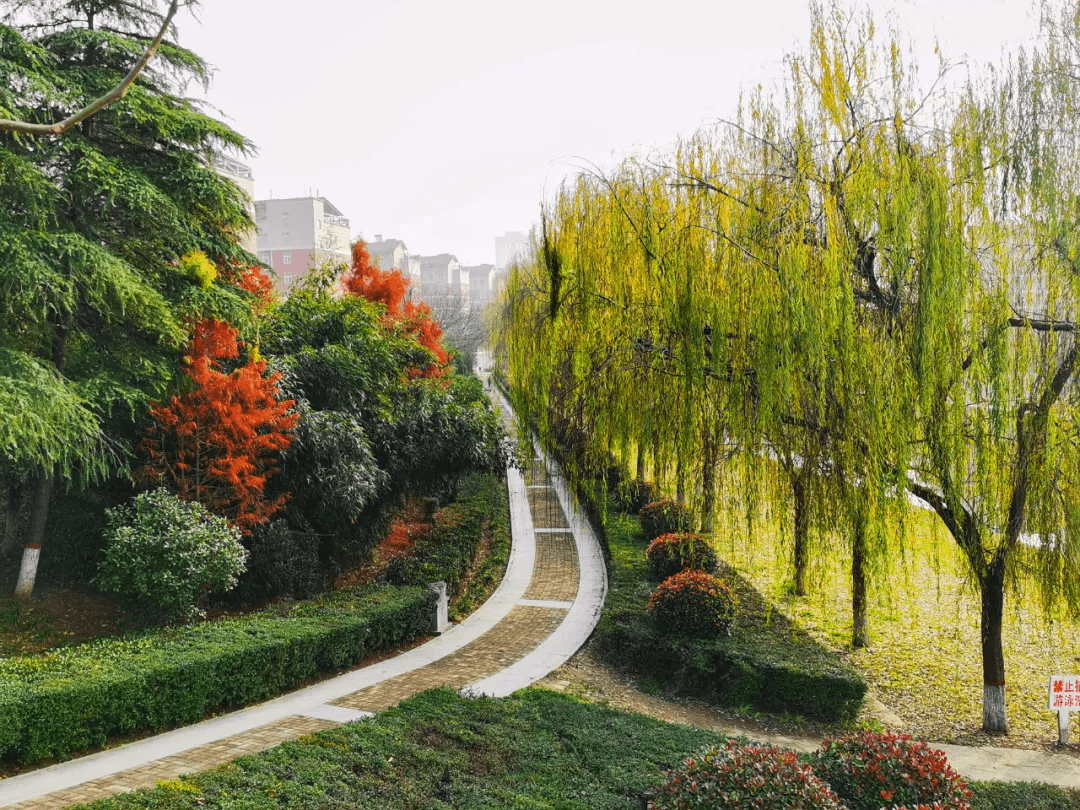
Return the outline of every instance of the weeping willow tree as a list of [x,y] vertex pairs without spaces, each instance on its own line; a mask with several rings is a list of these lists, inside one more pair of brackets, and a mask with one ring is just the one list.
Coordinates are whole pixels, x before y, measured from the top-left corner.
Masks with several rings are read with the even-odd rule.
[[928,503],[958,545],[981,603],[984,730],[1007,730],[1002,624],[1006,587],[1022,573],[1033,575],[1048,609],[1058,602],[1079,609],[1080,520],[1076,314],[1080,280],[1075,84],[1067,70],[1078,30],[1076,16],[1061,14],[1034,50],[980,84],[947,89],[948,65],[940,64],[929,92],[920,91],[897,32],[879,30],[870,16],[814,4],[808,49],[787,59],[788,75],[778,89],[751,94],[734,120],[697,134],[664,162],[627,161],[606,176],[595,171],[581,175],[547,207],[535,265],[520,270],[508,324],[512,378],[523,409],[543,424],[558,392],[562,419],[579,430],[582,456],[630,441],[647,447],[656,467],[710,479],[719,443],[737,447],[747,493],[780,474],[795,504],[796,588],[805,557],[811,503],[818,521],[838,527],[851,543],[853,644],[868,642],[867,577],[886,549],[882,539],[908,492]]
[[[752,227],[733,219],[724,235],[762,269],[777,273],[781,337],[770,331],[770,318],[752,317],[759,394],[775,403],[769,430],[791,426],[820,436],[819,451],[836,485],[819,490],[846,514],[852,540],[855,639],[866,627],[858,602],[865,589],[857,569],[867,561],[868,543],[902,486],[933,507],[962,552],[981,602],[984,730],[1007,730],[1002,619],[1006,585],[1023,569],[1036,572],[1046,606],[1060,600],[1076,608],[1077,585],[1066,573],[1077,560],[1075,491],[1068,482],[1079,458],[1069,456],[1075,409],[1076,196],[1074,83],[1053,72],[1063,61],[1060,40],[1049,39],[983,88],[968,87],[954,95],[916,93],[895,34],[881,43],[872,19],[813,6],[811,46],[805,56],[792,56],[781,102],[759,93],[744,119],[727,128],[728,163],[682,170],[689,182],[740,208]],[[813,261],[826,271],[816,278],[827,297],[806,296],[780,275],[785,266],[811,276]],[[1024,528],[1038,536],[1030,550],[1019,548]],[[796,387],[805,382],[815,398],[810,409]],[[1066,32],[1076,18],[1065,17],[1057,29]]]

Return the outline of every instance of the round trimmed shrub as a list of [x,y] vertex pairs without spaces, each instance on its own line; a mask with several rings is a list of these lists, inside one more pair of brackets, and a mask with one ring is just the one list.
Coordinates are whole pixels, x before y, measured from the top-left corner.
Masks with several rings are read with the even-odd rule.
[[633,479],[619,486],[615,493],[616,503],[620,510],[628,514],[638,514],[643,507],[657,499],[658,495],[655,486],[650,482],[640,479]]
[[820,750],[813,755],[811,765],[818,776],[828,782],[831,787],[852,810],[878,810],[882,807],[932,805],[938,803],[948,810],[968,810],[971,794],[962,778],[949,766],[944,753],[904,734],[857,731],[825,739]]
[[808,766],[800,763],[796,754],[770,746],[739,745],[730,740],[724,747],[712,746],[685,760],[681,766],[666,773],[667,781],[657,789],[648,806],[652,810],[683,810],[690,808],[705,810],[727,810],[731,808],[759,808],[765,810],[844,810],[844,806],[826,784],[821,781]]
[[715,573],[718,566],[718,558],[705,539],[699,535],[691,533],[673,533],[659,536],[647,547],[646,554],[651,573],[656,580],[664,580],[684,570],[691,569],[701,570],[710,573]]
[[699,570],[685,570],[672,576],[660,583],[649,599],[648,609],[663,630],[679,635],[695,637],[712,637],[722,633],[730,634],[734,619],[736,597],[733,588],[724,580]]
[[663,498],[644,505],[637,514],[647,542],[665,534],[690,531],[690,513],[686,506],[669,498]]
[[198,607],[199,601],[211,592],[226,592],[235,586],[249,555],[242,544],[240,531],[222,518],[211,514],[200,503],[183,501],[163,488],[137,495],[129,505],[105,510],[107,522],[104,538],[104,556],[98,567],[97,585],[103,591],[116,593],[137,607],[150,609],[167,619],[192,618],[202,615]]

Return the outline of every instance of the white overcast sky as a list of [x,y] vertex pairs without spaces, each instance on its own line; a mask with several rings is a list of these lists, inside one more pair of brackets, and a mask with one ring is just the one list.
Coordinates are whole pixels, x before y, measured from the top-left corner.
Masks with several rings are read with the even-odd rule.
[[[257,198],[305,196],[316,189],[350,218],[353,236],[402,238],[414,254],[452,253],[467,264],[494,263],[494,237],[506,231],[528,230],[576,158],[609,167],[627,153],[665,148],[715,117],[733,115],[740,89],[780,76],[782,55],[807,40],[809,12],[805,0],[511,0],[499,3],[476,0],[205,0],[196,17],[183,9],[178,17],[179,41],[217,68],[206,99],[226,121],[256,144],[259,154],[244,160],[253,168]],[[996,60],[1003,45],[1027,42],[1035,28],[1028,0],[871,0],[877,17],[890,8],[929,58],[935,34],[951,59]]]

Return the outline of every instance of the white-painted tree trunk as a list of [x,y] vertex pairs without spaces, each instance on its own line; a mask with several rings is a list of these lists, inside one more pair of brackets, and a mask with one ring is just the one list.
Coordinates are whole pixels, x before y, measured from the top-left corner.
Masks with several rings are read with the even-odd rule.
[[34,587],[41,547],[44,540],[46,524],[53,485],[53,480],[47,471],[40,471],[36,481],[30,523],[26,539],[18,581],[13,596],[18,599],[29,599]]
[[40,556],[40,546],[36,544],[31,544],[24,547],[20,570],[14,594],[15,599],[29,599],[33,590],[36,578],[36,573]]

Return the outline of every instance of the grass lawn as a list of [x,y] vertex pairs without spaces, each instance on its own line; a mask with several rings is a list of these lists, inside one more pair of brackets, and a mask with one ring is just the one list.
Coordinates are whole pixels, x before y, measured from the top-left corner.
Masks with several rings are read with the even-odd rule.
[[[904,721],[906,732],[931,741],[1041,748],[1057,739],[1056,714],[1045,710],[1049,674],[1080,671],[1080,624],[1059,614],[1049,623],[1043,615],[1037,596],[1021,581],[1019,590],[1007,591],[1004,642],[1010,734],[1004,736],[981,733],[982,685],[978,596],[965,581],[963,562],[954,542],[934,513],[912,508],[907,515],[906,545],[902,546],[899,530],[889,537],[889,565],[880,567],[872,578],[870,598],[871,648],[857,651],[851,649],[850,550],[836,533],[816,536],[813,560],[808,597],[791,597],[791,518],[765,512],[748,527],[741,495],[731,494],[723,499],[724,509],[713,542],[719,554],[822,642],[842,652],[866,678],[873,692]],[[1074,741],[1080,734],[1080,715],[1073,714],[1071,734]]]

